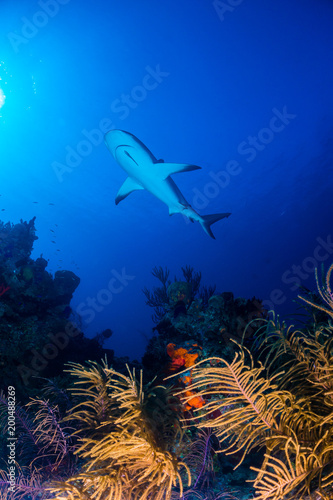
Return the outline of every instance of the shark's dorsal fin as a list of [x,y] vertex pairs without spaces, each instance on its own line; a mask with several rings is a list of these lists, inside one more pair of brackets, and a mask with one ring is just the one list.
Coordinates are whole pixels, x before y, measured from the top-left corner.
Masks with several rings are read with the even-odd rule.
[[136,181],[130,177],[128,177],[124,182],[120,188],[115,199],[115,203],[116,205],[134,191],[144,189],[141,184],[140,184]]
[[195,165],[189,164],[167,163],[159,163],[157,164],[156,165],[156,175],[162,179],[163,180],[167,178],[169,176],[176,173],[187,172],[195,170],[201,169],[201,167]]

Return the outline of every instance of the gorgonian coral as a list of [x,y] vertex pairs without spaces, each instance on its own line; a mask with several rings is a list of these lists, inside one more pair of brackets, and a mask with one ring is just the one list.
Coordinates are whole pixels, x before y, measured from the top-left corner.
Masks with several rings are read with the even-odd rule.
[[92,498],[114,500],[129,499],[155,500],[170,499],[172,487],[178,487],[181,496],[183,489],[182,469],[186,471],[190,484],[190,473],[188,467],[179,458],[183,435],[179,420],[178,401],[162,386],[143,387],[142,373],[137,381],[135,373],[129,371],[127,376],[115,371],[104,362],[102,366],[94,362],[90,362],[88,367],[72,363],[70,371],[76,378],[74,394],[83,399],[66,418],[76,421],[79,427],[80,445],[77,453],[85,463],[80,473],[51,488],[57,499],[83,500]]

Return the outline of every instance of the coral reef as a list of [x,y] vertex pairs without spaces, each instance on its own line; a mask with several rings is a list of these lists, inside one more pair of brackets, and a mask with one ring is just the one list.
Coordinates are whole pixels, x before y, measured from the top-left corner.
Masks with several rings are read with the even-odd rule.
[[[72,320],[70,301],[80,279],[70,271],[59,271],[53,276],[46,271],[47,262],[42,256],[33,261],[30,256],[35,236],[34,219],[27,223],[0,225],[0,375],[3,385],[16,385],[17,396],[24,404],[16,402],[16,491],[11,493],[8,470],[0,469],[0,495],[5,500],[89,500],[114,500],[235,499],[242,493],[233,492],[231,488],[241,489],[247,499],[253,493],[258,500],[331,500],[333,487],[333,306],[331,282],[333,264],[320,279],[316,269],[318,295],[306,290],[299,296],[308,314],[304,328],[296,329],[264,311],[261,300],[237,298],[230,292],[217,293],[214,286],[201,287],[201,273],[188,266],[182,268],[182,279],[169,280],[170,270],[159,267],[153,268],[153,274],[161,283],[151,291],[144,289],[148,305],[154,309],[156,325],[142,362],[144,370],[137,371],[103,347],[104,340],[112,336],[112,329],[106,329],[89,340]],[[0,392],[0,455],[6,457],[9,403],[5,394]],[[45,356],[51,342],[59,348],[55,358]],[[253,482],[253,488],[244,486],[246,479]]]
[[[197,392],[206,402],[205,407],[190,419],[200,428],[211,428],[224,446],[224,453],[240,453],[239,464],[254,450],[263,449],[263,458],[260,466],[251,468],[258,473],[254,483],[257,500],[270,500],[312,498],[331,499],[333,482],[333,398],[333,362],[332,341],[333,327],[329,322],[310,331],[294,330],[272,317],[259,336],[259,353],[264,362],[255,362],[252,355],[246,348],[239,346],[231,363],[221,358],[210,358],[199,362],[192,369],[192,381],[188,389]],[[185,405],[189,399],[187,389],[179,392]],[[327,290],[331,271],[331,265],[326,280]],[[333,310],[325,308],[325,312],[331,317]],[[212,411],[218,413],[211,419]],[[319,291],[320,295],[326,299],[326,295]],[[331,302],[324,300],[331,307]]]
[[[186,342],[184,347],[176,347],[175,344],[170,343],[167,347],[167,353],[171,360],[166,368],[166,373],[172,373],[179,372],[184,367],[189,369],[185,372],[182,372],[181,376],[178,377],[178,382],[183,387],[188,387],[192,381],[192,377],[191,368],[195,363],[202,348],[197,344],[189,342]],[[204,400],[194,392],[187,389],[186,392],[186,396],[191,396],[191,398],[187,400],[186,405],[184,405],[184,412],[192,409],[193,408],[201,408],[204,404]]]
[[146,304],[154,309],[154,313],[152,317],[153,321],[157,324],[164,317],[166,313],[171,311],[175,317],[178,315],[176,310],[177,306],[184,314],[198,294],[205,304],[215,290],[215,286],[206,287],[202,286],[200,290],[201,278],[201,273],[194,270],[193,266],[186,266],[181,268],[185,282],[178,279],[175,275],[173,284],[169,278],[171,271],[167,268],[163,269],[160,265],[160,267],[154,267],[151,274],[160,281],[161,286],[155,287],[151,291],[145,287],[142,291],[146,297]]
[[[41,256],[35,260],[30,257],[36,236],[35,218],[27,222],[22,221],[18,224],[4,223],[0,222],[0,341],[1,345],[0,358],[0,378],[3,386],[15,385],[18,399],[27,402],[27,396],[33,396],[40,384],[37,377],[53,377],[61,374],[65,363],[70,360],[79,362],[85,359],[88,351],[92,359],[101,359],[106,352],[100,338],[86,339],[80,328],[79,317],[74,319],[70,306],[71,299],[80,282],[80,278],[70,271],[63,270],[57,271],[53,277],[47,270],[47,261]],[[113,358],[113,353],[108,351],[109,360]]]
[[161,374],[164,366],[169,362],[166,355],[167,345],[173,343],[181,346],[185,342],[192,342],[202,346],[202,357],[220,356],[231,359],[234,352],[234,346],[231,341],[232,339],[239,342],[243,340],[246,345],[251,345],[256,333],[262,325],[266,324],[267,312],[262,306],[261,301],[255,298],[249,299],[235,298],[231,292],[225,292],[218,295],[213,295],[209,298],[207,303],[199,296],[194,298],[184,314],[175,315],[173,310],[169,308],[160,321],[154,328],[155,335],[150,339],[142,361],[146,373],[149,378],[153,378],[157,374]]

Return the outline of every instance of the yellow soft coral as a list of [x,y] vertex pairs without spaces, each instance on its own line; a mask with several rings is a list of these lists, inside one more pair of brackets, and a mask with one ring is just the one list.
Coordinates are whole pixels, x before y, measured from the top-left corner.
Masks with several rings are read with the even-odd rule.
[[333,319],[333,294],[330,283],[331,277],[333,270],[333,263],[329,268],[325,278],[326,279],[322,278],[322,283],[320,284],[318,276],[318,271],[316,267],[315,271],[315,275],[318,292],[323,302],[327,304],[328,308],[324,306],[315,303],[299,295],[298,298],[299,298],[311,306],[315,308],[325,312]]
[[[208,402],[191,421],[201,428],[211,428],[222,444],[226,444],[223,451],[230,453],[242,453],[240,463],[252,450],[263,448],[265,453],[261,468],[253,468],[258,474],[254,484],[258,500],[280,500],[288,496],[290,500],[298,500],[315,492],[314,498],[329,499],[333,485],[333,414],[332,410],[333,370],[332,340],[322,330],[312,333],[293,332],[276,324],[277,334],[272,336],[273,321],[269,326],[269,337],[262,339],[262,345],[268,346],[265,341],[271,342],[269,353],[265,355],[266,364],[256,365],[250,352],[240,346],[231,364],[222,358],[210,358],[195,365],[192,370],[192,384],[188,387]],[[180,395],[184,403],[189,399],[183,390]],[[281,369],[280,361],[284,362],[286,355],[288,360]],[[273,369],[272,373],[267,372],[267,365]],[[274,370],[271,359],[277,362]],[[288,369],[286,374],[283,368]]]
[[62,483],[55,484],[50,490],[59,499],[81,500],[93,498],[99,500],[143,499],[169,500],[173,486],[178,486],[181,496],[183,489],[183,482],[180,474],[181,468],[186,471],[190,485],[190,473],[186,465],[179,460],[177,456],[183,435],[176,410],[177,402],[163,386],[143,389],[142,375],[138,381],[135,376],[135,372],[129,372],[126,376],[108,367],[105,361],[102,366],[90,361],[88,368],[72,362],[70,371],[77,379],[73,391],[76,396],[84,397],[83,401],[76,406],[66,418],[72,421],[78,421],[84,434],[80,441],[80,448],[76,451],[86,463],[79,474]]

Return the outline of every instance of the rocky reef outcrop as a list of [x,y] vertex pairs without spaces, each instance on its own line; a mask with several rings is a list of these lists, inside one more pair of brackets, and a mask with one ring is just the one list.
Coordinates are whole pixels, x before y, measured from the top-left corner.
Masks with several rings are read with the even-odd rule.
[[170,272],[157,267],[153,271],[153,275],[157,277],[163,285],[150,291],[143,289],[147,299],[147,304],[154,308],[156,323],[153,336],[150,340],[142,360],[146,372],[150,375],[161,373],[168,362],[167,348],[168,344],[173,343],[180,347],[189,342],[194,343],[202,347],[200,359],[214,356],[232,359],[235,349],[234,341],[250,346],[253,341],[255,333],[264,324],[268,317],[267,311],[263,308],[261,300],[254,297],[250,299],[235,298],[232,292],[215,293],[215,287],[200,287],[201,273],[195,272],[191,266],[182,268],[185,281],[176,280],[172,283],[167,281]]
[[47,269],[48,262],[42,255],[35,260],[30,257],[36,237],[35,218],[27,222],[22,220],[17,224],[0,222],[0,378],[3,389],[7,385],[15,386],[19,398],[24,401],[28,395],[34,395],[41,377],[52,377],[62,374],[66,361],[82,362],[88,358],[99,360],[107,353],[110,362],[113,358],[113,351],[104,349],[98,336],[94,339],[86,338],[80,328],[80,317],[74,315],[70,305],[73,294],[80,283],[80,278],[71,271],[61,270],[52,275]]

